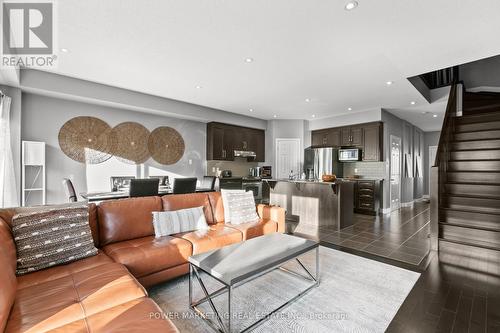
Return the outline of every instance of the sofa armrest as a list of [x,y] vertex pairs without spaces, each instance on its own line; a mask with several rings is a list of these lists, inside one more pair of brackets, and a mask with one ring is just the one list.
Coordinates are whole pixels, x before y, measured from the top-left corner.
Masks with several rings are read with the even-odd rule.
[[281,207],[277,206],[272,206],[261,204],[260,203],[257,207],[257,211],[260,218],[265,219],[269,219],[274,221],[278,223],[278,228],[277,232],[285,233],[285,209]]

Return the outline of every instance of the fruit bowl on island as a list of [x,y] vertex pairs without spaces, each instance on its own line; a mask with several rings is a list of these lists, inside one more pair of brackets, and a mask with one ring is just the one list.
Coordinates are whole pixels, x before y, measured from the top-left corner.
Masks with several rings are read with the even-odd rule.
[[324,174],[322,177],[322,181],[325,182],[335,182],[336,180],[336,175],[334,174]]

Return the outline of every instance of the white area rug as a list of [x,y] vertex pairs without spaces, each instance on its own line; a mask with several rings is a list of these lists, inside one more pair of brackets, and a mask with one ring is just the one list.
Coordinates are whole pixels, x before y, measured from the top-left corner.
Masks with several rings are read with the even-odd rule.
[[[270,319],[256,328],[254,332],[384,332],[417,280],[420,274],[393,266],[328,248],[320,247],[320,286],[312,290],[276,314]],[[279,269],[234,289],[232,298],[233,310],[233,330],[242,330],[259,318],[289,300],[310,284]],[[209,326],[188,309],[188,276],[180,278],[155,287],[150,290],[150,295],[161,307],[168,317],[172,319],[181,332],[212,332]],[[220,313],[227,313],[227,293],[217,297],[214,302]],[[314,275],[315,254],[311,252],[302,256],[301,260]],[[201,275],[210,292],[220,288],[220,284],[211,279],[206,275]],[[194,284],[194,300],[202,298],[202,292],[196,279]],[[296,262],[290,262],[285,266],[297,272],[303,273]],[[211,313],[209,305],[202,305],[204,311]]]

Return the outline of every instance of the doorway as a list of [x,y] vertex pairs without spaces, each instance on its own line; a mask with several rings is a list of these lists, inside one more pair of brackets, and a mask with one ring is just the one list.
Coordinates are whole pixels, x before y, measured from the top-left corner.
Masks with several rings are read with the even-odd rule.
[[390,175],[390,207],[391,211],[398,210],[401,206],[400,202],[401,192],[401,138],[392,135],[390,136],[391,148],[391,152]]
[[429,146],[429,152],[428,171],[428,192],[430,196],[431,180],[431,169],[433,166],[436,158],[437,150],[438,147],[436,146]]
[[300,165],[301,153],[300,139],[282,139],[278,138],[276,141],[276,178],[280,179],[288,177],[291,171],[295,175],[301,175]]

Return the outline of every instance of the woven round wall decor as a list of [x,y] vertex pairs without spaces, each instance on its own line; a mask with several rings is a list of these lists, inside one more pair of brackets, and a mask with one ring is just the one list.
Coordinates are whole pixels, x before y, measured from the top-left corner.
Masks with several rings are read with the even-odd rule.
[[112,153],[117,159],[123,162],[133,164],[139,164],[143,163],[149,159],[150,155],[148,148],[148,139],[150,134],[149,130],[142,125],[134,122],[125,122],[119,124],[112,129],[111,132],[112,139],[114,143]]
[[170,127],[162,126],[164,127],[159,127],[152,131],[149,137],[148,144],[149,151],[154,160],[161,164],[168,165],[173,164],[180,160],[184,154],[185,146],[182,136],[174,129]]
[[58,139],[61,150],[69,157],[74,160],[82,163],[93,164],[101,163],[109,159],[112,155],[112,143],[110,139],[111,128],[106,122],[94,117],[81,116],[73,118],[66,122],[61,128],[58,135]]

